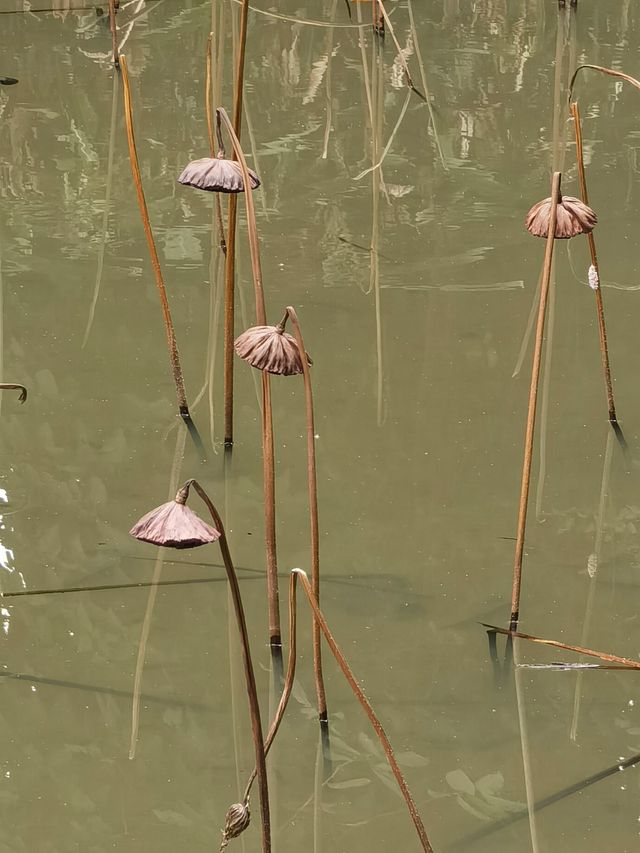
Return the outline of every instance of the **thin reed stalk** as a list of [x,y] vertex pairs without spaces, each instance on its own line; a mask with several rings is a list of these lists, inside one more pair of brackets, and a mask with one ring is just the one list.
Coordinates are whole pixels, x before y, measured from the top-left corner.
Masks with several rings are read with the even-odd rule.
[[[292,306],[287,306],[286,311],[291,321],[302,362],[304,383],[307,443],[307,476],[311,550],[312,586],[316,602],[320,604],[320,569],[317,479],[313,394],[311,376],[301,328],[296,311]],[[319,622],[314,617],[313,628],[313,652],[315,681],[319,720],[321,725],[328,725],[327,703],[322,670],[321,647],[321,634]]]
[[[265,741],[265,754],[269,751],[283,718],[291,693],[295,679],[297,642],[296,634],[297,620],[297,585],[299,581],[322,633],[340,669],[371,723],[384,751],[388,763],[409,811],[423,850],[427,853],[433,853],[424,825],[395,756],[392,746],[380,721],[357,681],[346,659],[332,634],[324,616],[316,600],[311,583],[303,570],[296,568],[291,571],[289,586],[289,649],[287,671],[281,699]],[[244,802],[247,802],[256,773],[255,768],[250,777],[245,791]]]
[[[600,349],[607,401],[609,423],[613,425],[617,424],[617,418],[613,392],[607,338],[600,274],[594,235],[590,231],[587,235],[591,260],[591,265],[595,273],[593,289],[595,297],[598,324]],[[589,203],[584,160],[580,112],[577,102],[573,101],[570,105],[570,109],[574,124],[576,155],[579,177],[580,191],[583,202],[588,205]]]
[[[160,580],[165,557],[165,548],[159,548],[156,558],[153,572],[138,646],[132,699],[130,741],[128,756],[131,761],[135,758],[139,733],[140,711],[140,702],[143,673],[146,655],[146,651],[157,594],[158,587],[163,584]],[[186,434],[185,430],[179,430],[177,435],[169,482],[169,499],[177,492],[181,466],[184,456]]]
[[[584,614],[580,642],[583,647],[588,641],[596,594],[604,534],[611,468],[613,457],[613,440],[614,434],[612,430],[607,430],[607,438],[603,466],[593,551],[587,561],[587,573],[589,580],[589,587]],[[584,674],[581,670],[577,675],[574,693],[573,710],[570,732],[570,738],[573,742],[577,740],[582,693],[582,686]]]
[[[224,362],[224,441],[227,446],[233,446],[233,412],[234,330],[235,308],[235,260],[237,217],[237,196],[233,194],[229,198],[225,282]],[[239,41],[234,83],[233,118],[233,128],[238,139],[240,140],[243,98],[244,71],[249,5],[248,0],[242,0]],[[251,195],[250,182],[245,179],[245,193],[247,197]],[[238,159],[234,146],[233,159]]]
[[117,29],[116,22],[116,0],[108,0],[110,29],[112,40],[112,60],[115,67],[118,69],[120,65],[118,51]]
[[[536,411],[546,310],[552,264],[557,214],[557,204],[551,203],[550,210],[548,233],[545,250],[532,370],[526,427],[523,467],[520,496],[516,543],[515,550],[510,625],[512,630],[516,629],[519,620],[522,568],[533,450],[533,445]],[[552,179],[551,198],[558,199],[560,194],[561,172],[555,172]]]
[[436,146],[443,170],[448,171],[437,128],[434,111],[432,104],[423,60],[420,47],[413,11],[412,0],[407,0],[407,5],[409,16],[410,28],[421,78],[422,86],[423,87],[431,125]]
[[[269,374],[262,371],[262,432],[263,454],[263,475],[265,526],[265,538],[267,557],[267,589],[268,595],[270,644],[273,651],[281,647],[281,634],[277,564],[275,493],[275,468],[273,434],[273,423]],[[224,124],[232,141],[235,156],[242,170],[245,189],[244,196],[246,201],[247,223],[254,289],[256,318],[257,325],[266,325],[266,315],[258,235],[255,212],[248,169],[240,141],[226,112],[222,107],[216,111],[218,121]],[[227,259],[231,253],[229,245]]]
[[377,4],[382,22],[386,27],[390,33],[395,46],[398,53],[398,57],[402,66],[408,88],[421,98],[424,102],[426,100],[425,95],[417,88],[413,82],[405,56],[395,34],[395,30],[383,4],[382,0],[374,0],[374,4]]
[[102,232],[92,301],[82,344],[82,349],[86,346],[92,328],[103,275],[105,254],[108,237],[108,226],[111,197],[117,111],[118,91],[118,84],[117,75],[114,74],[109,137],[105,197],[104,207],[102,219]]
[[123,84],[125,120],[126,125],[130,162],[141,216],[155,277],[156,285],[161,303],[172,371],[176,389],[179,412],[183,419],[191,421],[174,328],[157,251],[150,223],[146,201],[142,184],[135,140],[131,102],[131,95],[127,65],[125,55],[120,55],[120,62]]

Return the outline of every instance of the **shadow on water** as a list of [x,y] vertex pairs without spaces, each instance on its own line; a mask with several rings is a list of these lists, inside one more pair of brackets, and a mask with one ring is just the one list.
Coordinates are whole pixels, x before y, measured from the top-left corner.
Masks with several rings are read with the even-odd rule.
[[[9,671],[0,671],[0,677],[20,681],[90,692],[124,698],[131,701],[133,695],[132,691],[87,683],[39,676],[27,673],[21,673]],[[169,706],[187,708],[198,710],[211,710],[208,704],[188,702],[177,698],[157,696],[147,693],[141,693],[140,698],[146,702],[163,704]]]

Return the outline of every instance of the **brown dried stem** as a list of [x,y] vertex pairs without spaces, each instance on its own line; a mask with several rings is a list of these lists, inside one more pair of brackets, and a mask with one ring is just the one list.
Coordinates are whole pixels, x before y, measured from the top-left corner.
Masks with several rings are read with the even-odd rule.
[[[293,569],[290,574],[289,595],[290,638],[288,664],[283,692],[275,715],[265,742],[265,752],[272,745],[288,703],[294,682],[296,665],[296,618],[297,608],[296,599],[297,583],[299,579],[313,612],[314,622],[318,624],[333,655],[349,685],[371,723],[384,751],[387,761],[400,789],[419,837],[422,848],[425,853],[433,853],[424,825],[395,756],[392,746],[380,721],[357,681],[346,659],[333,636],[316,600],[312,586],[305,572],[300,569]],[[248,798],[256,773],[255,769],[249,779],[245,794],[245,803]]]
[[[313,393],[310,370],[301,329],[296,310],[289,305],[286,310],[292,324],[302,363],[304,383],[307,439],[307,475],[310,527],[312,582],[313,593],[318,604],[320,603],[320,571],[318,506]],[[319,721],[321,725],[328,725],[328,718],[326,697],[322,671],[321,646],[321,633],[318,621],[314,617],[313,632],[313,646],[314,668]]]
[[588,656],[595,657],[608,662],[622,665],[624,668],[635,669],[640,669],[640,661],[589,649],[584,647],[568,644],[553,640],[541,638],[514,630],[501,628],[485,623],[480,623],[485,627],[491,631],[510,636],[542,644]]
[[141,216],[155,277],[155,280],[161,303],[172,371],[176,388],[179,411],[182,417],[190,420],[190,416],[174,328],[159,260],[149,218],[140,172],[135,140],[132,114],[130,86],[125,55],[120,55],[120,62],[123,84],[125,120],[126,125],[130,162]]
[[[265,535],[267,555],[267,578],[270,644],[273,649],[281,645],[281,635],[277,570],[276,532],[275,517],[275,474],[273,436],[273,425],[269,375],[263,371],[262,376],[262,409],[263,473],[265,516]],[[246,201],[247,221],[255,299],[256,320],[258,325],[262,326],[266,325],[266,316],[258,235],[253,197],[250,189],[251,183],[244,153],[237,135],[224,108],[216,109],[217,120],[224,124],[232,141],[234,154],[242,170],[245,187],[244,197]],[[229,245],[227,259],[232,252]]]
[[426,101],[425,95],[414,85],[405,56],[395,34],[394,28],[381,0],[374,0],[374,4],[379,10],[383,28],[386,26],[390,33],[395,46],[398,53],[398,57],[402,65],[407,85],[410,89],[424,101]]
[[[600,282],[600,274],[593,231],[587,234],[592,265],[595,270],[597,278],[596,286],[594,290],[598,323],[600,348],[607,400],[609,421],[613,425],[617,424],[617,419],[612,384],[602,293]],[[580,114],[577,102],[571,102],[570,109],[573,118],[576,146],[576,155],[579,174],[580,191],[583,203],[589,204],[584,161]]]
[[24,403],[27,398],[27,391],[26,387],[21,384],[13,383],[0,383],[0,389],[7,390],[19,390],[20,392],[18,399],[20,403]]
[[[557,204],[551,204],[550,209],[548,233],[545,250],[533,360],[525,438],[525,443],[518,518],[517,534],[515,550],[510,625],[512,630],[516,630],[519,617],[522,568],[533,450],[533,445],[537,400],[546,310],[551,273],[557,213]],[[555,172],[552,180],[551,199],[559,198],[561,182],[561,172]]]
[[[210,32],[207,40],[206,53],[205,107],[206,113],[208,136],[211,157],[214,158],[217,152],[215,143],[213,110],[212,97],[212,56],[213,32]],[[216,192],[214,202],[220,249],[226,256],[226,243],[222,213],[221,200],[220,193]]]
[[594,70],[609,76],[624,80],[634,86],[635,88],[640,89],[640,81],[629,75],[606,67],[590,64],[584,64],[577,67],[571,79],[569,87],[569,100],[571,101],[573,97],[573,90],[576,79],[580,71],[586,69]]
[[[227,247],[225,273],[225,311],[224,334],[224,426],[225,445],[233,446],[233,357],[235,302],[235,256],[237,217],[237,198],[233,194],[229,201],[228,216]],[[238,139],[241,135],[244,71],[249,4],[248,0],[242,0],[239,43],[234,83],[233,120],[233,128]],[[245,193],[249,198],[251,184],[245,177]],[[234,146],[233,159],[238,159]]]
[[116,68],[120,67],[118,51],[116,20],[116,0],[108,0],[110,29],[112,38],[112,43],[113,63]]
[[242,600],[237,576],[233,563],[222,520],[215,506],[201,485],[195,480],[191,480],[184,484],[186,488],[192,486],[208,508],[215,527],[221,534],[218,542],[228,579],[241,641],[243,660],[250,712],[252,733],[256,758],[257,777],[259,787],[262,824],[262,841],[263,853],[270,853],[271,847],[269,802],[265,755],[265,749],[256,684],[250,649],[248,633]]

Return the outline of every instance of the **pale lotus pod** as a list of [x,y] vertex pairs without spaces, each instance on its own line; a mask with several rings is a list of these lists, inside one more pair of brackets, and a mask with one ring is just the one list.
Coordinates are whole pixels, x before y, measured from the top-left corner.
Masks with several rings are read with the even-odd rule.
[[[207,191],[227,193],[235,193],[244,192],[244,181],[241,167],[238,162],[218,157],[213,158],[209,157],[192,161],[185,168],[178,179],[179,183]],[[260,186],[260,180],[253,170],[248,170],[251,183],[251,189],[255,189]]]
[[170,501],[156,508],[145,515],[131,528],[130,534],[139,540],[160,546],[175,548],[179,549],[195,547],[214,542],[220,538],[221,533],[206,523],[192,510],[184,504],[186,493],[182,489],[174,500]]
[[[303,366],[298,346],[295,338],[284,331],[283,324],[275,326],[257,326],[249,328],[236,339],[234,346],[236,353],[254,368],[278,375],[295,375],[303,372]],[[308,354],[307,361],[311,364]]]
[[[555,233],[556,239],[567,239],[585,233],[591,232],[597,223],[597,217],[594,211],[580,200],[574,197],[563,196],[557,204],[557,215]],[[534,205],[526,216],[525,224],[528,231],[535,236],[546,238],[548,234],[548,227],[551,210],[551,198],[549,197]]]

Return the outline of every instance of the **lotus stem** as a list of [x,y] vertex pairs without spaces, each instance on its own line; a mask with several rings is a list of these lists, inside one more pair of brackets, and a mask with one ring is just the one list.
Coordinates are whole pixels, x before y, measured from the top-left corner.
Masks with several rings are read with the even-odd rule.
[[378,8],[383,28],[386,26],[390,33],[395,46],[398,52],[398,57],[402,65],[407,86],[411,90],[424,101],[426,101],[425,95],[421,91],[417,89],[412,79],[406,59],[396,36],[394,28],[381,0],[374,0],[374,5]]
[[[319,532],[315,436],[313,391],[310,371],[301,328],[296,311],[291,305],[286,310],[292,324],[302,363],[304,383],[307,441],[307,478],[310,526],[312,585],[316,603],[320,604],[320,577]],[[321,634],[319,622],[314,617],[313,630],[313,649],[315,681],[319,720],[321,725],[326,727],[328,723],[327,705],[322,670],[321,647]]]
[[381,10],[383,9],[382,0],[375,0],[372,2],[373,30],[374,34],[383,40],[385,36],[385,20]]
[[256,760],[256,772],[260,796],[263,853],[270,853],[271,849],[269,801],[265,756],[265,747],[254,670],[252,661],[247,627],[238,579],[233,563],[223,523],[215,506],[202,486],[195,480],[190,480],[185,484],[186,488],[192,486],[207,507],[215,527],[221,534],[218,542],[228,578],[241,644],[251,720],[251,724]]
[[180,415],[186,420],[190,420],[190,416],[174,328],[157,251],[150,223],[146,201],[142,184],[134,134],[130,86],[126,60],[125,55],[120,55],[120,62],[123,84],[125,116],[130,162],[141,216],[155,276],[155,280],[161,303],[172,371],[175,384]]
[[[213,32],[210,32],[207,39],[206,54],[205,106],[207,123],[208,137],[211,157],[213,158],[217,155],[214,133],[214,126],[212,96],[212,62]],[[220,193],[216,191],[214,203],[217,226],[219,237],[219,245],[222,253],[226,255],[226,243],[223,220]]]
[[[291,570],[289,586],[289,619],[290,623],[288,664],[282,696],[265,742],[265,753],[269,750],[276,735],[290,697],[295,677],[297,648],[296,643],[297,611],[297,584],[299,580],[313,613],[314,624],[318,624],[332,653],[346,680],[365,712],[372,725],[385,753],[387,761],[403,796],[425,853],[433,853],[433,849],[429,841],[421,817],[396,759],[392,746],[380,721],[357,681],[346,659],[333,636],[317,602],[312,586],[306,573],[299,568]],[[248,782],[244,797],[246,803],[256,774],[255,769]]]
[[312,586],[305,572],[300,569],[292,569],[292,575],[293,579],[299,579],[313,612],[327,643],[340,669],[371,723],[384,751],[387,761],[409,810],[410,815],[425,853],[433,853],[433,849],[430,843],[420,815],[395,757],[394,751],[383,727],[373,708],[360,687],[347,661],[334,638],[324,617],[315,599]]
[[[267,372],[262,372],[262,410],[263,482],[265,505],[265,535],[267,555],[267,578],[270,644],[273,651],[281,646],[281,628],[279,608],[275,512],[275,471],[273,437],[273,424],[270,389],[270,378]],[[245,188],[244,196],[246,201],[247,221],[254,288],[256,319],[257,325],[266,325],[266,315],[258,234],[249,174],[244,153],[237,135],[224,108],[216,109],[217,121],[224,125],[232,141],[234,153],[242,171]]]
[[[600,274],[593,231],[587,234],[592,267],[595,271],[595,282],[594,291],[598,324],[600,349],[607,401],[609,422],[613,425],[617,424],[617,418],[613,392],[607,338]],[[580,191],[583,202],[589,204],[584,161],[581,122],[579,108],[577,102],[573,101],[570,105],[570,109],[574,122],[574,127],[576,147],[576,154],[579,176]]]
[[27,391],[26,387],[21,384],[13,383],[0,383],[0,389],[7,390],[19,390],[20,392],[18,399],[20,403],[24,403],[27,398]]
[[510,628],[509,630],[484,623],[480,623],[485,627],[498,633],[531,641],[537,643],[569,651],[588,656],[595,657],[610,663],[619,664],[628,669],[640,670],[640,660],[635,660],[579,646],[568,644],[555,640],[540,638],[536,636],[516,631]]
[[108,0],[110,28],[112,39],[112,45],[113,63],[116,68],[120,68],[118,49],[116,19],[116,0]]
[[[510,625],[510,629],[515,631],[519,620],[522,568],[533,450],[534,432],[546,310],[551,274],[557,213],[557,205],[551,203],[550,210],[548,232],[545,249],[533,360],[526,427],[524,453],[514,563]],[[560,192],[561,182],[561,172],[554,172],[552,181],[551,198],[557,198]]]
[[[237,217],[237,196],[232,194],[229,201],[228,216],[227,245],[225,276],[225,312],[224,335],[224,395],[225,445],[233,446],[233,381],[234,359],[233,345],[234,340],[235,298],[235,256]],[[241,135],[244,72],[249,4],[248,0],[242,0],[239,43],[234,82],[233,121],[233,128],[238,139]],[[250,183],[245,176],[245,194],[248,198],[251,194]],[[238,159],[234,146],[233,159]]]

